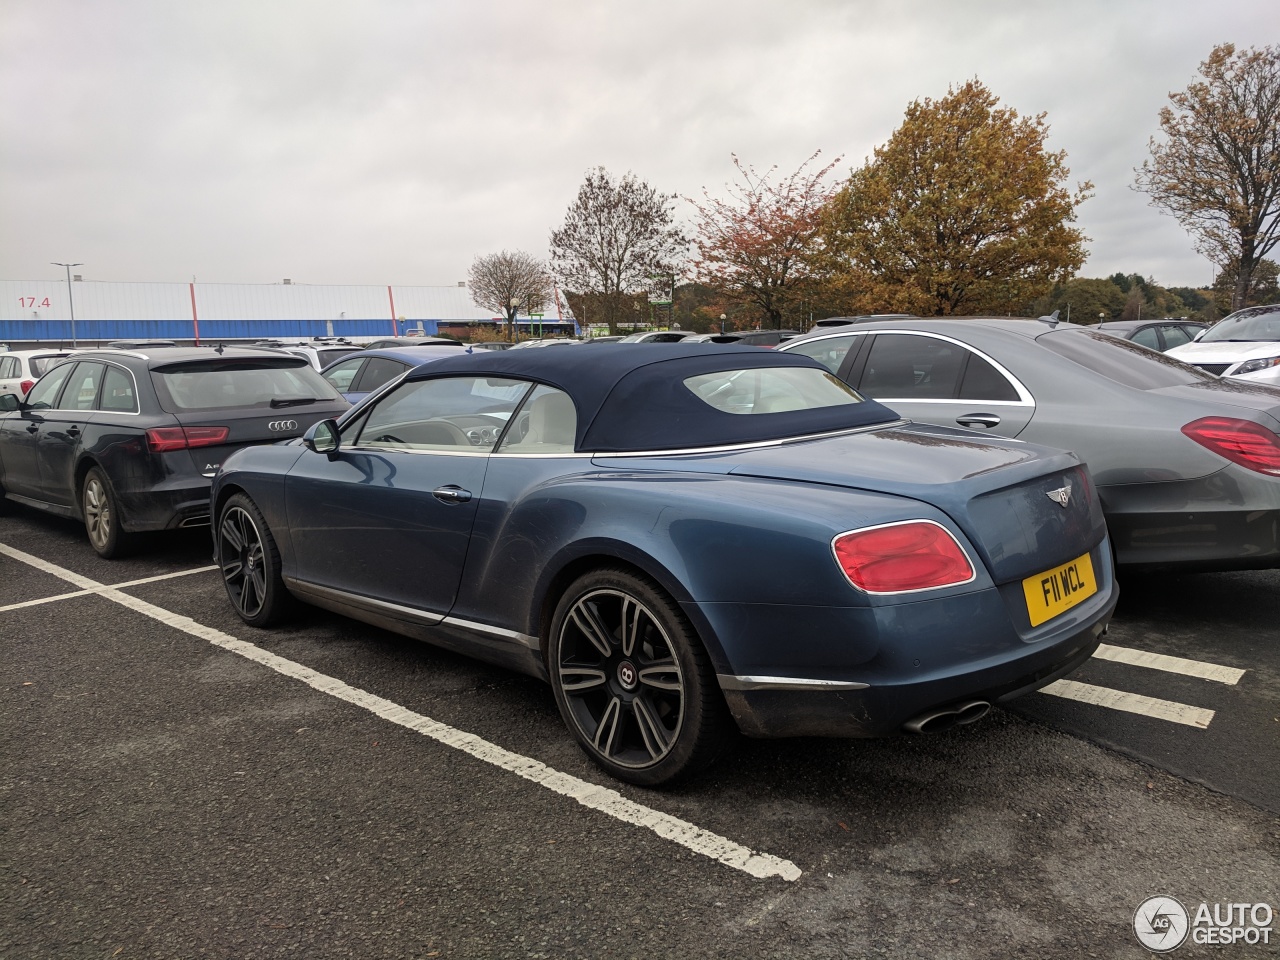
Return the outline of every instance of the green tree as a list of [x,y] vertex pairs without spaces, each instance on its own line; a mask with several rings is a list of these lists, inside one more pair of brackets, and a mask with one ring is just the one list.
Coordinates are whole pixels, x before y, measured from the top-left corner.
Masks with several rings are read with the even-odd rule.
[[1088,197],[1093,184],[1082,183],[1072,192],[1064,185],[1069,173],[1065,153],[1045,150],[1048,129],[1043,114],[1027,119],[1000,105],[997,97],[980,82],[972,79],[940,100],[917,101],[909,106],[903,123],[865,166],[856,170],[828,207],[826,240],[830,273],[851,312],[907,312],[925,315],[1013,312],[1076,272],[1085,260],[1084,235],[1073,226],[1077,206]]
[[1232,43],[1215,47],[1199,69],[1202,79],[1189,85],[1185,91],[1169,95],[1173,105],[1162,108],[1158,119],[1166,142],[1150,141],[1151,158],[1137,171],[1136,188],[1150,196],[1152,204],[1175,216],[1192,235],[1198,250],[1225,271],[1234,262],[1236,283],[1229,306],[1234,310],[1248,305],[1254,270],[1280,239],[1280,46],[1238,52]]
[[[1244,296],[1244,302],[1248,305],[1274,303],[1280,300],[1280,265],[1269,259],[1262,259],[1255,265]],[[1232,260],[1220,272],[1212,287],[1214,301],[1217,307],[1224,312],[1231,312],[1239,287],[1240,271],[1238,261]]]
[[1064,283],[1056,286],[1045,311],[1059,310],[1062,319],[1081,324],[1095,324],[1103,320],[1117,319],[1124,308],[1126,299],[1125,294],[1112,279],[1074,278]]

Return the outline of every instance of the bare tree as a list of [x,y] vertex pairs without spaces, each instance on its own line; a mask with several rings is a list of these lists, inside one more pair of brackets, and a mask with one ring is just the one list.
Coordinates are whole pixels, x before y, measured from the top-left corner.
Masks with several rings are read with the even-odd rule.
[[662,194],[630,173],[616,182],[602,166],[589,172],[561,227],[552,231],[550,242],[552,270],[566,290],[587,296],[614,333],[626,315],[633,313],[633,294],[649,289],[653,276],[673,274],[687,244],[682,232],[673,225],[672,208],[676,196]]
[[1231,306],[1234,310],[1246,305],[1255,268],[1280,239],[1280,46],[1236,52],[1234,44],[1219,45],[1199,67],[1203,80],[1192,83],[1185,91],[1169,95],[1173,105],[1160,111],[1160,126],[1167,139],[1162,145],[1150,140],[1151,157],[1137,172],[1136,188],[1150,195],[1152,204],[1172,214],[1194,235],[1197,250],[1224,270],[1233,265],[1237,271]]
[[542,312],[553,297],[551,279],[543,262],[529,254],[520,251],[504,252],[477,257],[469,269],[469,285],[473,300],[478,306],[502,313],[506,321],[509,340],[513,339],[512,334],[516,316],[522,308],[527,315]]

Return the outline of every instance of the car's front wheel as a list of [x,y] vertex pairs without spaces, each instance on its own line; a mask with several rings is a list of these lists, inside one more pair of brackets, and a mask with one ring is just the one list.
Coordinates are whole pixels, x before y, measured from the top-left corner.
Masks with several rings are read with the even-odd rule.
[[217,517],[216,556],[228,595],[237,613],[244,622],[254,627],[267,627],[282,620],[292,605],[292,599],[283,583],[279,551],[264,518],[252,499],[243,493],[237,493],[227,500]]
[[703,769],[721,752],[731,726],[707,653],[676,603],[651,582],[621,569],[602,569],[582,576],[572,584],[559,601],[551,626],[548,666],[557,704],[567,725],[589,757],[616,778],[646,786],[667,784]]
[[102,558],[113,559],[127,555],[136,545],[136,536],[123,530],[116,496],[106,475],[99,467],[92,467],[86,475],[81,488],[81,507],[87,534],[92,547]]

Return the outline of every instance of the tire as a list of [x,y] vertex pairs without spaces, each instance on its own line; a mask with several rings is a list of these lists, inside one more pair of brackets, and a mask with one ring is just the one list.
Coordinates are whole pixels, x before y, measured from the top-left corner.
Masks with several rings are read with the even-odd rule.
[[89,541],[94,550],[103,558],[114,559],[126,556],[136,548],[138,536],[126,532],[122,528],[118,501],[109,480],[101,468],[95,466],[88,471],[81,486],[80,497],[81,509]]
[[219,514],[215,539],[215,559],[221,570],[226,590],[236,612],[245,623],[255,627],[267,627],[280,622],[293,610],[293,599],[282,581],[279,551],[263,516],[250,497],[238,492],[226,501]]
[[728,739],[731,723],[706,652],[676,603],[653,583],[620,569],[604,568],[579,577],[561,597],[553,619],[548,650],[548,669],[557,705],[567,726],[589,757],[614,778],[644,786],[668,785],[705,769],[719,756]]

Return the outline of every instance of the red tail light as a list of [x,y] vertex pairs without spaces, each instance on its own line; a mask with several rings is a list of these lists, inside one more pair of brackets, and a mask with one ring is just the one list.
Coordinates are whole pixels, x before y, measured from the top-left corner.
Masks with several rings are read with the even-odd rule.
[[152,452],[159,453],[215,445],[225,442],[229,434],[229,426],[196,426],[194,427],[171,427],[151,428],[146,431],[147,442]]
[[920,520],[886,525],[842,534],[833,541],[833,549],[838,563],[851,583],[865,592],[878,594],[916,591],[967,583],[975,578],[974,570],[963,550],[951,534],[937,523]]
[[19,386],[22,395],[25,396],[34,385],[36,381],[32,379],[27,379],[20,382]]
[[1183,433],[1213,452],[1248,469],[1271,476],[1280,476],[1280,437],[1275,433],[1252,421],[1221,417],[1205,417],[1182,426]]

